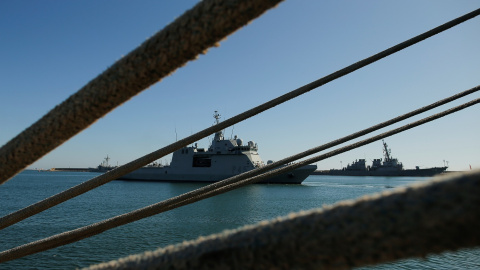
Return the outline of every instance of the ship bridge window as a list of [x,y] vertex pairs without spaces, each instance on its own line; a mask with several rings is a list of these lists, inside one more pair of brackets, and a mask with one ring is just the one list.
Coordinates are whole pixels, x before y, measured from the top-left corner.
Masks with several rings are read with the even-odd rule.
[[195,167],[211,167],[211,158],[207,157],[193,157],[193,162],[192,166]]

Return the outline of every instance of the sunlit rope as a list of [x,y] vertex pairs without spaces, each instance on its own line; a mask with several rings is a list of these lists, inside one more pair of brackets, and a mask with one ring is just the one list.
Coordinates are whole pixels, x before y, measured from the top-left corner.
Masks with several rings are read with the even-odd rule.
[[[46,238],[20,246],[0,253],[0,262],[8,261],[71,243],[103,232],[110,229],[129,223],[163,212],[188,204],[223,193],[248,184],[259,182],[266,179],[292,170],[339,154],[410,129],[464,109],[474,105],[480,103],[480,98],[479,98],[447,110],[372,137],[340,148],[336,150],[317,156],[277,169],[243,180],[229,184],[208,192],[201,193],[196,196],[189,196],[181,195],[174,198],[184,197],[185,199],[173,204],[171,200],[167,200],[121,215],[93,224]],[[231,181],[229,179],[218,182],[222,184],[226,182]],[[210,185],[215,187],[215,184]]]
[[[333,80],[343,76],[385,57],[421,41],[436,34],[452,27],[476,16],[480,15],[480,8],[469,13],[435,28],[383,51],[358,62],[290,92],[215,125],[142,157],[108,172],[62,192],[52,196],[44,200],[15,212],[0,219],[0,229],[7,227],[29,217],[97,187],[148,164],[170,153],[198,140],[246,119],[316,88]],[[1,160],[1,150],[0,148],[0,162]]]
[[456,175],[452,173],[430,182],[377,195],[368,196],[352,201],[344,201],[335,205],[294,214],[264,222],[174,245],[90,267],[90,270],[125,269],[347,269],[415,257],[424,257],[428,254],[480,246],[480,171]]
[[[257,113],[259,113],[258,111]],[[410,126],[409,128],[411,128]],[[478,14],[477,13],[477,15],[478,15]],[[357,62],[357,64],[358,64],[358,63]],[[308,91],[309,91],[309,90],[308,89]],[[478,101],[477,102],[478,104]],[[27,163],[27,165],[28,165],[28,164]]]
[[[90,82],[77,92],[7,143],[0,150],[0,184],[6,181],[17,173],[72,137],[121,104],[171,73],[188,62],[195,59],[198,55],[206,52],[209,47],[216,46],[224,38],[279,3],[280,0],[206,0],[200,2],[162,30],[157,33]],[[115,176],[127,173],[158,159],[154,154],[132,163],[116,172]]]

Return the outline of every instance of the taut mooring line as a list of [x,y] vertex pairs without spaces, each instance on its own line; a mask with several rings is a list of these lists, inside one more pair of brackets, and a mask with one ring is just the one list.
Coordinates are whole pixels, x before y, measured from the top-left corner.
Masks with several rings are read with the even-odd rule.
[[[144,156],[71,188],[48,198],[42,201],[22,209],[0,219],[0,229],[4,228],[61,203],[120,177],[150,163],[187,145],[253,116],[312,90],[318,87],[352,72],[412,45],[448,29],[465,21],[480,15],[480,8],[426,32],[383,51],[351,65],[272,100],[235,116],[174,143]],[[17,142],[12,145],[9,143],[0,149],[0,184],[3,183],[1,176],[5,177],[4,181],[17,172],[8,172],[3,173],[2,168],[9,159],[1,159],[4,155],[8,156],[12,155],[10,151],[16,151],[14,146]],[[42,119],[34,125],[44,121]],[[18,153],[21,156],[26,153]]]
[[431,30],[399,44],[377,54],[347,67],[300,88],[236,116],[181,140],[147,155],[94,178],[51,197],[6,216],[0,219],[0,229],[4,228],[74,197],[113,180],[123,175],[141,167],[180,148],[236,123],[246,119],[272,107],[277,105],[320,86],[330,81],[354,71],[368,64],[376,61],[406,47],[410,46],[435,34],[480,14],[480,8],[474,11],[435,28]]
[[[277,169],[243,180],[218,188],[208,192],[201,193],[196,196],[190,196],[190,192],[173,198],[180,202],[176,203],[172,203],[172,199],[167,200],[121,215],[96,223],[70,231],[59,234],[33,242],[1,252],[0,253],[0,263],[3,262],[20,258],[29,255],[71,243],[96,235],[110,229],[136,221],[148,217],[185,205],[229,191],[248,184],[259,182],[263,180],[292,170],[339,154],[396,134],[413,128],[480,103],[480,98],[479,98],[447,110],[375,136],[340,148],[321,155],[317,156]],[[229,179],[218,182],[220,184],[227,183]],[[183,200],[178,198],[186,198]]]

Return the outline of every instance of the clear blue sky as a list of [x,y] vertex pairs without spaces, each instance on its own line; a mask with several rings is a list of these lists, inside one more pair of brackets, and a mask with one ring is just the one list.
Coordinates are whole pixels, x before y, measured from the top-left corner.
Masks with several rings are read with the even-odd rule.
[[[221,42],[219,48],[214,48],[132,99],[29,167],[34,168],[69,167],[95,167],[108,154],[112,164],[123,164],[175,141],[176,137],[183,138],[213,124],[213,111],[218,110],[224,118],[228,118],[464,14],[480,7],[479,1],[324,1],[288,0]],[[4,144],[134,48],[193,6],[198,1],[0,1],[0,145]],[[226,136],[236,134],[245,141],[253,140],[258,143],[262,158],[276,160],[341,137],[480,84],[480,17],[463,24],[286,103],[226,130]],[[467,170],[470,166],[480,169],[480,105],[386,139],[394,156],[404,163],[406,168],[440,166],[447,160],[452,170]],[[373,159],[382,157],[381,141],[317,163],[320,169],[337,168],[359,158]],[[476,94],[444,107],[436,112],[480,96]],[[198,145],[206,148],[210,141],[203,139]]]

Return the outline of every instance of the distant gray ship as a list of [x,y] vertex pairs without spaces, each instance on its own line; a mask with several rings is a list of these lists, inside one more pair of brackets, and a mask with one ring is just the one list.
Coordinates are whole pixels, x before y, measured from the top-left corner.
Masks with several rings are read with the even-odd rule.
[[88,171],[91,172],[97,172],[104,173],[108,171],[112,170],[118,167],[119,166],[112,166],[108,163],[110,159],[107,154],[107,156],[102,163],[95,168],[88,168]]
[[417,165],[415,169],[404,169],[403,164],[391,156],[391,151],[386,143],[382,140],[383,146],[384,160],[380,159],[374,159],[371,166],[366,166],[366,162],[365,159],[359,159],[348,165],[340,170],[334,169],[323,171],[316,171],[311,174],[320,175],[332,175],[355,176],[407,176],[430,177],[444,172],[449,167],[439,167],[420,169]]
[[[250,140],[245,146],[242,140],[236,136],[232,139],[225,139],[222,131],[218,131],[215,135],[209,148],[207,149],[195,146],[185,147],[174,152],[170,166],[155,164],[144,167],[123,176],[119,180],[165,181],[174,182],[217,182],[235,175],[261,167],[265,165],[258,153],[258,148],[257,144]],[[265,180],[260,183],[300,184],[313,172],[317,169],[317,165],[307,165],[292,171]],[[219,122],[220,116],[216,110],[214,116],[217,125]]]

